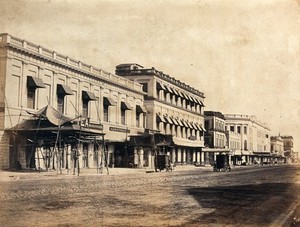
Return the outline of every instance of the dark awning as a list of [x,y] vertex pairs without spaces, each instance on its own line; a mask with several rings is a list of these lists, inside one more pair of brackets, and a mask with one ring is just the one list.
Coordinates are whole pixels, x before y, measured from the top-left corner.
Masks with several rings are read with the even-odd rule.
[[176,125],[181,125],[179,123],[175,118],[171,117],[171,119],[174,123]]
[[187,94],[183,93],[182,93],[185,99],[189,100],[189,98]]
[[196,126],[198,131],[202,131],[202,129],[200,125],[197,124],[199,123],[195,123],[195,127]]
[[176,120],[180,126],[184,126],[182,122],[182,121],[177,118]]
[[116,102],[111,98],[107,97],[103,97],[103,101],[104,105],[109,106],[116,106]]
[[172,89],[168,86],[166,86],[166,88],[168,92],[173,94],[174,93]]
[[162,83],[158,82],[157,83],[157,89],[160,90],[166,90],[166,89]]
[[149,134],[147,135],[142,135],[130,136],[130,138],[129,142],[131,146],[142,147],[149,147],[154,146],[154,136]]
[[178,90],[177,91],[180,97],[184,98],[184,96],[182,92]]
[[43,83],[42,79],[36,77],[28,76],[27,77],[27,86],[29,87],[42,88],[46,88],[45,84]]
[[72,95],[73,95],[73,92],[69,86],[60,84],[57,84],[57,94]]
[[202,131],[206,132],[206,130],[201,124],[200,127],[202,130]]
[[157,114],[156,117],[156,121],[159,122],[166,122],[164,118],[164,117],[159,114]]
[[138,105],[136,105],[136,112],[141,113],[147,113],[147,111],[145,107]]
[[204,105],[202,101],[198,99],[195,99],[198,101],[199,105],[203,106],[204,108]]
[[164,116],[164,119],[168,122],[166,123],[173,124],[174,124],[170,117],[166,116]]
[[94,93],[87,91],[82,91],[82,99],[85,100],[96,100],[96,97]]
[[121,109],[126,110],[131,110],[132,108],[129,103],[122,101],[121,104]]
[[182,119],[181,122],[183,123],[184,127],[189,128],[189,126],[186,121]]
[[196,99],[194,97],[190,96],[190,97],[194,103],[197,103]]
[[197,125],[196,127],[195,123],[191,122],[190,123],[195,130],[198,130]]
[[175,95],[179,96],[179,94],[177,90],[173,88],[174,89],[172,89]]

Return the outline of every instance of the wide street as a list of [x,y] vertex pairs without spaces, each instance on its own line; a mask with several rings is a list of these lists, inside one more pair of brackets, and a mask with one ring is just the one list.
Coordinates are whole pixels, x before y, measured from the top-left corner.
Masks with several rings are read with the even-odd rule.
[[279,166],[234,167],[231,172],[214,172],[209,168],[197,168],[193,170],[166,172],[111,175],[57,176],[31,177],[24,179],[1,180],[0,185],[0,214],[1,226],[153,226],[290,226],[291,220],[294,216],[300,218],[299,202],[300,194],[300,165],[283,165]]

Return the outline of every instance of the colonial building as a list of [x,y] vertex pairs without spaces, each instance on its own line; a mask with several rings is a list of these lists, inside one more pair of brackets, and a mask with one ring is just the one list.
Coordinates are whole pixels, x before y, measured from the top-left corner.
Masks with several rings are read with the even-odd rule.
[[265,163],[269,163],[271,159],[270,150],[270,130],[268,126],[264,123],[260,121],[254,116],[235,114],[225,114],[226,130],[236,133],[240,135],[240,150],[236,149],[234,155],[241,163],[248,164],[261,163],[261,164]]
[[242,163],[242,159],[240,155],[239,155],[241,148],[241,134],[233,131],[226,130],[225,132],[227,141],[227,145],[230,152],[231,162],[230,164],[235,165],[241,165]]
[[271,153],[273,157],[273,163],[283,163],[284,161],[284,143],[282,138],[279,134],[279,136],[271,136]]
[[180,81],[154,68],[150,68],[146,69],[137,64],[121,64],[116,67],[116,74],[139,83],[143,85],[143,90],[146,94],[144,98],[144,103],[148,113],[146,121],[146,133],[141,135],[131,136],[131,144],[136,147],[136,152],[144,156],[142,166],[150,167],[154,165],[154,159],[153,154],[164,154],[168,155],[173,163],[182,164],[188,164],[199,163],[204,160],[204,155],[201,151],[204,146],[204,107],[203,103],[205,98],[203,93]]
[[205,143],[205,148],[203,149],[204,155],[205,161],[204,159],[204,164],[210,164],[212,165],[216,159],[216,155],[220,153],[229,153],[229,149],[228,149],[225,131],[225,118],[223,114],[219,112],[213,111],[204,111],[205,125],[206,132],[204,137]]
[[293,137],[289,135],[281,136],[282,140],[283,139],[284,148],[283,146],[284,152],[284,156],[286,157],[286,161],[289,163],[293,163],[298,161],[298,152],[295,152],[294,149],[294,144]]
[[[147,93],[143,92],[141,84],[105,71],[43,47],[7,34],[0,34],[0,77],[1,81],[0,98],[0,136],[1,140],[0,165],[1,169],[10,168],[70,168],[79,164],[80,167],[93,168],[103,164],[111,166],[126,166],[134,161],[133,149],[127,146],[130,136],[144,133],[146,110],[144,106],[144,97]],[[191,114],[185,117],[201,124],[200,117],[194,117],[196,103],[193,110],[186,111]],[[195,137],[197,129],[192,129]],[[199,102],[197,110],[200,114]],[[151,117],[147,122],[152,122]],[[171,130],[169,125],[166,130]],[[188,137],[192,135],[190,131]]]

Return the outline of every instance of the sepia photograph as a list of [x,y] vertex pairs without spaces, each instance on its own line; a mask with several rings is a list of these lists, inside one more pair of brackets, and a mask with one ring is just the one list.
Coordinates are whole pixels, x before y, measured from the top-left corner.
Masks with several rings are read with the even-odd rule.
[[139,226],[143,227],[166,226],[211,226],[300,227],[300,0],[88,0],[0,0],[0,222],[3,227],[109,226]]

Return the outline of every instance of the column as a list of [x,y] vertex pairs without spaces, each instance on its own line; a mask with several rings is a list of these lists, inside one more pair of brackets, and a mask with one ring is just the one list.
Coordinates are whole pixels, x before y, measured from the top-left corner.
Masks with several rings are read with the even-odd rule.
[[83,159],[82,161],[83,153],[83,144],[81,143],[79,144],[77,149],[79,150],[77,151],[80,156],[78,156],[78,161],[77,159],[79,167],[82,168],[83,166]]
[[196,150],[194,148],[192,152],[193,154],[192,162],[195,163],[197,162],[196,157]]
[[181,148],[178,148],[177,151],[177,162],[180,163],[182,162],[182,156],[181,158],[182,153]]
[[186,150],[187,149],[183,148],[182,157],[182,163],[186,164]]
[[144,161],[144,157],[143,159],[144,155],[144,151],[143,148],[139,148],[139,155],[138,168],[143,168]]
[[71,145],[68,145],[66,149],[66,165],[67,173],[69,173],[69,170],[72,169],[71,160]]
[[154,168],[154,163],[153,165],[151,152],[149,149],[148,151],[148,168]]
[[136,146],[134,149],[134,167],[137,167],[139,162],[138,152],[138,148]]
[[171,153],[172,151],[172,157],[171,162],[174,164],[176,161],[176,154],[175,147],[173,147]]
[[88,153],[87,157],[88,161],[88,167],[90,168],[95,166],[93,166],[94,154],[94,144],[88,144]]
[[201,151],[200,158],[201,156],[200,161],[203,165],[204,163],[205,165],[205,152],[203,151]]
[[196,157],[197,161],[196,159],[197,164],[201,164],[201,155],[200,157],[201,153],[200,151],[196,151],[196,153],[197,159]]

